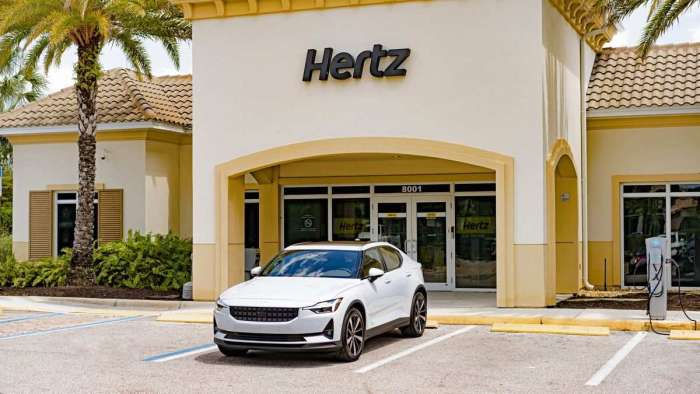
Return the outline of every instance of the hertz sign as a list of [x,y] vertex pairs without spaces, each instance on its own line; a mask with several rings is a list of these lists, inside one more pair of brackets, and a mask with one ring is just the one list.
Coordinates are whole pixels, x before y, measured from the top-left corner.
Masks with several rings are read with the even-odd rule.
[[[330,76],[338,80],[345,80],[351,78],[358,79],[362,78],[365,64],[369,61],[371,75],[378,78],[404,76],[408,73],[402,66],[411,53],[410,48],[385,50],[382,45],[378,44],[371,49],[361,52],[355,57],[349,53],[343,52],[333,55],[334,49],[325,47],[321,60],[317,59],[317,50],[309,49],[307,53],[303,77],[303,81],[308,82],[312,80],[314,71],[318,71],[318,79],[325,82]],[[386,58],[392,60],[383,70],[380,63]]]

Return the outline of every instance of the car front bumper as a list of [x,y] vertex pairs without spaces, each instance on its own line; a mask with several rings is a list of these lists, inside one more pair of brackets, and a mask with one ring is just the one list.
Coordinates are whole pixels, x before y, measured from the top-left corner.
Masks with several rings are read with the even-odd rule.
[[341,344],[339,331],[340,327],[336,313],[320,314],[300,309],[298,316],[290,321],[282,322],[271,322],[243,321],[235,319],[230,313],[228,308],[223,308],[214,312],[214,340],[215,344],[229,348],[281,351],[303,351],[330,352],[338,350]]

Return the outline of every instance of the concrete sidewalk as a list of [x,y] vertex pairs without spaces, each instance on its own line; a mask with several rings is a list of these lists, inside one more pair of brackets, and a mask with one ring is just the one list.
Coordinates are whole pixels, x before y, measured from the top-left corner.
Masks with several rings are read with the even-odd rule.
[[[489,295],[472,296],[480,301],[469,304],[450,301],[449,296],[436,296],[430,295],[428,308],[429,319],[439,324],[480,325],[490,325],[498,323],[517,324],[538,324],[568,326],[606,327],[612,330],[631,331],[649,331],[649,321],[644,310],[582,309],[536,308],[499,308],[489,305]],[[84,313],[111,316],[156,316],[158,321],[188,323],[211,323],[214,302],[89,299],[46,297],[26,297],[0,296],[0,309],[68,313]],[[669,311],[667,321],[653,321],[654,328],[658,330],[695,330],[697,326],[678,311]],[[692,318],[700,321],[700,312],[689,312]]]

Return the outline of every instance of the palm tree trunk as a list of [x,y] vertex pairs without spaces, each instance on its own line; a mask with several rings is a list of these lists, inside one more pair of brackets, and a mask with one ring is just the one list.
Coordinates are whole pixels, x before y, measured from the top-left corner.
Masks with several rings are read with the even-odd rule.
[[78,108],[78,122],[79,138],[78,142],[79,162],[79,184],[77,196],[78,201],[74,237],[72,260],[72,280],[82,282],[91,278],[89,274],[92,263],[94,220],[94,202],[96,162],[96,139],[95,135],[97,126],[96,111],[96,102],[98,87],[97,81],[100,73],[99,56],[101,46],[98,39],[78,48],[78,60],[75,66],[76,82],[76,92]]

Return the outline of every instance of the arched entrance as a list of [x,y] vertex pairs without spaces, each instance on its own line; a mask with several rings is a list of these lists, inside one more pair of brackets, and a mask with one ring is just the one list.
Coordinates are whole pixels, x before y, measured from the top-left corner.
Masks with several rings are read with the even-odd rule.
[[[221,290],[243,279],[244,244],[243,219],[245,183],[245,174],[252,174],[263,180],[260,190],[260,204],[278,203],[280,196],[274,181],[275,173],[272,167],[293,162],[317,158],[329,158],[361,154],[407,155],[446,160],[492,169],[496,187],[496,212],[497,300],[499,306],[514,306],[513,224],[513,158],[456,144],[417,139],[368,137],[364,138],[348,138],[314,141],[275,148],[234,159],[216,167],[216,218],[216,244],[214,268],[215,289]],[[265,239],[261,239],[261,255],[264,248]]]
[[578,179],[570,148],[564,140],[558,140],[548,160],[548,175],[549,199],[548,203],[549,217],[548,225],[549,247],[550,286],[552,286],[552,290],[549,295],[552,300],[556,294],[576,293],[581,288],[581,267],[579,233],[579,208]]

